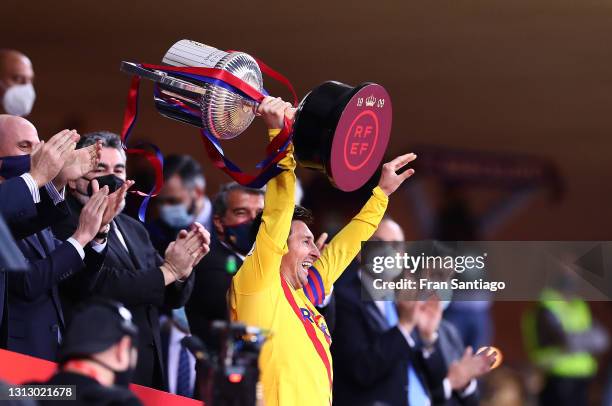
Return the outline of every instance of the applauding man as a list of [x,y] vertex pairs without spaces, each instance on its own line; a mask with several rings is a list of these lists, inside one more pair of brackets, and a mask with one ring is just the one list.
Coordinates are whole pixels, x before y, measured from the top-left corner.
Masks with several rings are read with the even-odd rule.
[[104,245],[93,242],[108,204],[108,189],[96,190],[96,195],[78,219],[78,224],[64,244],[55,238],[48,226],[68,214],[63,197],[64,185],[68,180],[78,178],[95,166],[99,155],[99,145],[93,145],[81,152],[75,152],[75,144],[80,136],[74,131],[64,130],[51,138],[46,144],[40,141],[35,127],[24,118],[2,115],[0,119],[0,157],[1,165],[0,205],[14,235],[19,238],[18,245],[30,268],[27,272],[13,273],[8,274],[8,308],[4,319],[9,322],[2,329],[6,331],[4,344],[8,349],[43,358],[54,360],[65,324],[57,290],[59,282],[70,278],[84,268],[84,259],[91,263],[92,268],[99,267],[104,251]]
[[192,269],[209,250],[210,235],[202,225],[196,223],[188,230],[182,230],[175,241],[167,247],[164,260],[157,253],[144,226],[140,222],[120,213],[124,206],[125,193],[133,182],[126,180],[126,156],[119,137],[115,134],[107,132],[98,132],[85,135],[77,144],[77,151],[98,143],[102,144],[101,158],[96,168],[79,179],[68,183],[70,192],[67,199],[72,215],[69,219],[55,226],[53,231],[62,236],[69,236],[77,226],[78,215],[90,200],[91,184],[97,182],[119,193],[109,204],[114,208],[104,215],[98,235],[108,243],[108,253],[100,271],[91,270],[66,285],[62,292],[63,300],[73,303],[80,302],[94,293],[123,303],[131,312],[139,331],[138,346],[138,362],[132,382],[165,390],[160,333],[158,307],[167,306],[174,308],[184,306],[193,288]]

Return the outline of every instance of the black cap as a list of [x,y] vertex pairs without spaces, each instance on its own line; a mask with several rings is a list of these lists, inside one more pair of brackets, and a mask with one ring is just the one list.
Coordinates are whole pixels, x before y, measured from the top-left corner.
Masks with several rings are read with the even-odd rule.
[[104,351],[116,344],[126,335],[131,337],[135,346],[138,332],[137,326],[133,324],[131,312],[120,303],[106,299],[92,299],[79,307],[68,327],[59,350],[58,359],[60,363],[72,358],[87,356]]

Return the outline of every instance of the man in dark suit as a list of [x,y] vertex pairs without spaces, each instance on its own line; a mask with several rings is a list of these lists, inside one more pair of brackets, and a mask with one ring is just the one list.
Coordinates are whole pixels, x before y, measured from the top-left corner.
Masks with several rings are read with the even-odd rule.
[[[54,360],[64,325],[62,311],[57,295],[57,283],[68,278],[83,268],[86,249],[99,230],[102,216],[108,204],[107,189],[99,191],[79,220],[79,226],[68,240],[63,244],[56,240],[46,225],[57,219],[53,214],[66,213],[63,209],[63,189],[67,180],[76,178],[92,168],[97,159],[96,146],[78,153],[74,151],[75,142],[79,137],[76,132],[66,130],[53,137],[46,146],[40,143],[35,127],[25,119],[14,117],[0,116],[0,154],[3,158],[3,179],[9,178],[9,184],[13,189],[13,177],[19,176],[29,190],[31,196],[19,206],[28,207],[31,200],[37,203],[40,225],[27,228],[31,232],[40,229],[37,233],[28,236],[17,242],[22,254],[29,263],[29,271],[8,274],[7,349],[39,357]],[[43,165],[46,169],[41,177],[39,162],[41,158],[45,161]],[[53,172],[57,174],[51,183],[46,183]],[[97,253],[90,251],[94,261],[101,256]],[[24,229],[13,224],[19,233],[24,234]],[[97,251],[102,252],[105,247],[99,246]],[[34,149],[34,156],[28,158]],[[39,188],[44,181],[44,187]]]
[[[396,308],[392,301],[386,302],[387,306],[380,306],[374,301],[364,301],[361,296],[361,279],[356,272],[336,286],[336,328],[333,333],[332,352],[334,366],[334,405],[361,405],[365,406],[382,405],[409,405],[409,387],[419,385],[421,395],[431,396],[427,384],[429,378],[426,374],[426,362],[441,363],[433,359],[441,357],[437,348],[428,349],[428,359],[424,357],[423,349],[415,342],[412,333],[418,315],[416,302],[399,302]],[[395,325],[389,322],[389,315],[392,305],[397,313]],[[409,372],[411,368],[418,382],[409,381]]]
[[251,248],[254,242],[254,236],[250,236],[252,222],[263,209],[264,201],[264,192],[259,189],[248,188],[233,182],[222,186],[220,191],[215,197],[213,203],[213,217],[214,233],[211,243],[211,252],[200,263],[195,269],[195,282],[194,291],[186,306],[186,311],[192,333],[202,339],[209,349],[218,350],[218,338],[213,335],[209,327],[213,320],[229,320],[226,295],[233,276],[241,266],[244,258]]
[[196,358],[183,344],[183,339],[191,335],[185,313],[183,308],[179,309],[175,309],[160,317],[161,331],[162,352],[166,367],[165,374],[165,380],[168,388],[168,392],[182,396],[194,398],[196,383]]
[[[153,246],[146,230],[141,223],[124,214],[118,214],[107,229],[108,252],[101,270],[89,279],[62,291],[63,298],[72,303],[83,300],[84,296],[96,294],[122,302],[132,313],[139,330],[138,351],[138,363],[132,382],[165,390],[158,308],[164,306],[175,308],[183,306],[191,293],[193,286],[192,269],[208,251],[209,234],[201,225],[195,224],[189,232],[183,230],[165,252],[165,260],[160,257]],[[126,157],[119,136],[108,132],[98,132],[83,136],[76,148],[81,148],[98,142],[102,144],[101,158],[96,169],[81,179],[69,183],[70,195],[66,198],[73,215],[53,228],[58,235],[69,235],[75,227],[76,219],[84,203],[88,201],[88,186],[95,177],[103,183],[116,185],[125,181]]]
[[[40,195],[50,188],[55,188],[51,181],[55,179],[63,168],[70,150],[64,149],[60,152],[68,132],[65,130],[55,135],[45,144],[39,143],[37,132],[33,125],[25,119],[8,115],[0,115],[0,141],[3,145],[0,157],[0,212],[4,218],[11,233],[17,241],[46,228],[56,219],[66,214],[65,204],[60,202],[56,206],[50,198],[41,202]],[[7,331],[6,292],[6,275],[4,270],[0,269],[0,347],[6,347]]]
[[[367,276],[356,270],[349,270],[345,277],[336,284],[337,314],[336,328],[333,335],[332,352],[335,367],[334,376],[334,405],[412,405],[445,404],[452,398],[454,389],[466,388],[471,378],[471,368],[488,364],[488,360],[467,354],[463,363],[452,364],[445,359],[450,347],[454,347],[456,342],[450,341],[447,334],[438,329],[441,318],[441,310],[434,312],[431,302],[405,301],[367,301],[362,298],[362,282]],[[384,241],[404,241],[403,233],[398,224],[389,219],[384,219],[372,238]],[[434,305],[440,306],[439,299]]]
[[417,321],[416,331],[413,335],[417,342],[422,339],[422,331],[433,331],[437,336],[437,347],[441,355],[435,362],[428,365],[428,383],[433,404],[449,406],[458,405],[468,406],[479,404],[479,395],[476,379],[489,372],[496,355],[473,355],[471,347],[466,348],[456,327],[451,323],[442,319],[443,305],[435,293],[425,301],[420,303],[420,315]]
[[91,268],[92,272],[99,268],[105,247],[99,243],[95,249],[88,244],[95,238],[108,202],[107,189],[102,189],[92,197],[91,204],[86,207],[79,220],[79,227],[67,241],[63,242],[56,239],[49,228],[18,241],[18,247],[31,266],[27,272],[8,273],[8,305],[9,315],[7,349],[50,360],[55,360],[58,346],[61,341],[62,333],[66,326],[58,292],[58,284],[83,270],[87,262]]

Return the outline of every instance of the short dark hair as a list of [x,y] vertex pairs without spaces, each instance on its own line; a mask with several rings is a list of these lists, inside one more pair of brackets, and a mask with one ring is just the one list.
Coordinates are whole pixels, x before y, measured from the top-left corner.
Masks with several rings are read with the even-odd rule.
[[206,183],[203,171],[201,166],[194,158],[189,155],[180,155],[176,154],[166,156],[164,159],[163,173],[165,182],[166,181],[176,174],[187,188],[192,188],[195,186],[205,187]]
[[98,141],[101,141],[102,147],[113,148],[119,150],[124,158],[126,158],[126,154],[123,148],[123,144],[119,135],[109,131],[95,131],[82,135],[78,142],[77,141],[76,149],[84,148],[94,144]]
[[215,197],[213,201],[213,215],[220,216],[224,216],[227,210],[228,206],[228,196],[230,192],[235,191],[240,191],[248,194],[255,195],[259,195],[263,196],[266,192],[262,189],[258,189],[245,186],[239,184],[235,182],[231,182],[222,185],[219,191]]
[[292,216],[292,221],[301,221],[305,223],[305,224],[309,226],[313,224],[314,220],[314,218],[311,210],[308,209],[298,205],[296,205],[294,209],[293,218]]
[[[302,221],[308,226],[312,225],[314,221],[314,217],[312,211],[302,206],[296,205],[293,212],[292,221]],[[254,241],[262,221],[263,213],[259,213],[254,220],[250,232],[250,236],[252,241]]]

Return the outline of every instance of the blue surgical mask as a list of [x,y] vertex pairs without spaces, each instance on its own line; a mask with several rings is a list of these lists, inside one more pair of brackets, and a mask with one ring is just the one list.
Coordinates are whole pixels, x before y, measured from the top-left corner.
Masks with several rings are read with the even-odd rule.
[[30,170],[30,155],[20,155],[16,156],[12,156],[0,157],[0,176],[5,179],[9,179],[11,178],[20,176]]
[[251,235],[252,234],[251,230],[253,223],[252,221],[248,221],[231,226],[224,225],[224,229],[225,241],[239,253],[243,255],[247,255],[251,249],[255,241],[253,239]]
[[185,206],[181,204],[169,205],[165,204],[160,207],[160,217],[163,222],[172,228],[177,229],[182,229],[186,228],[191,225],[194,221],[194,216],[189,214]]

